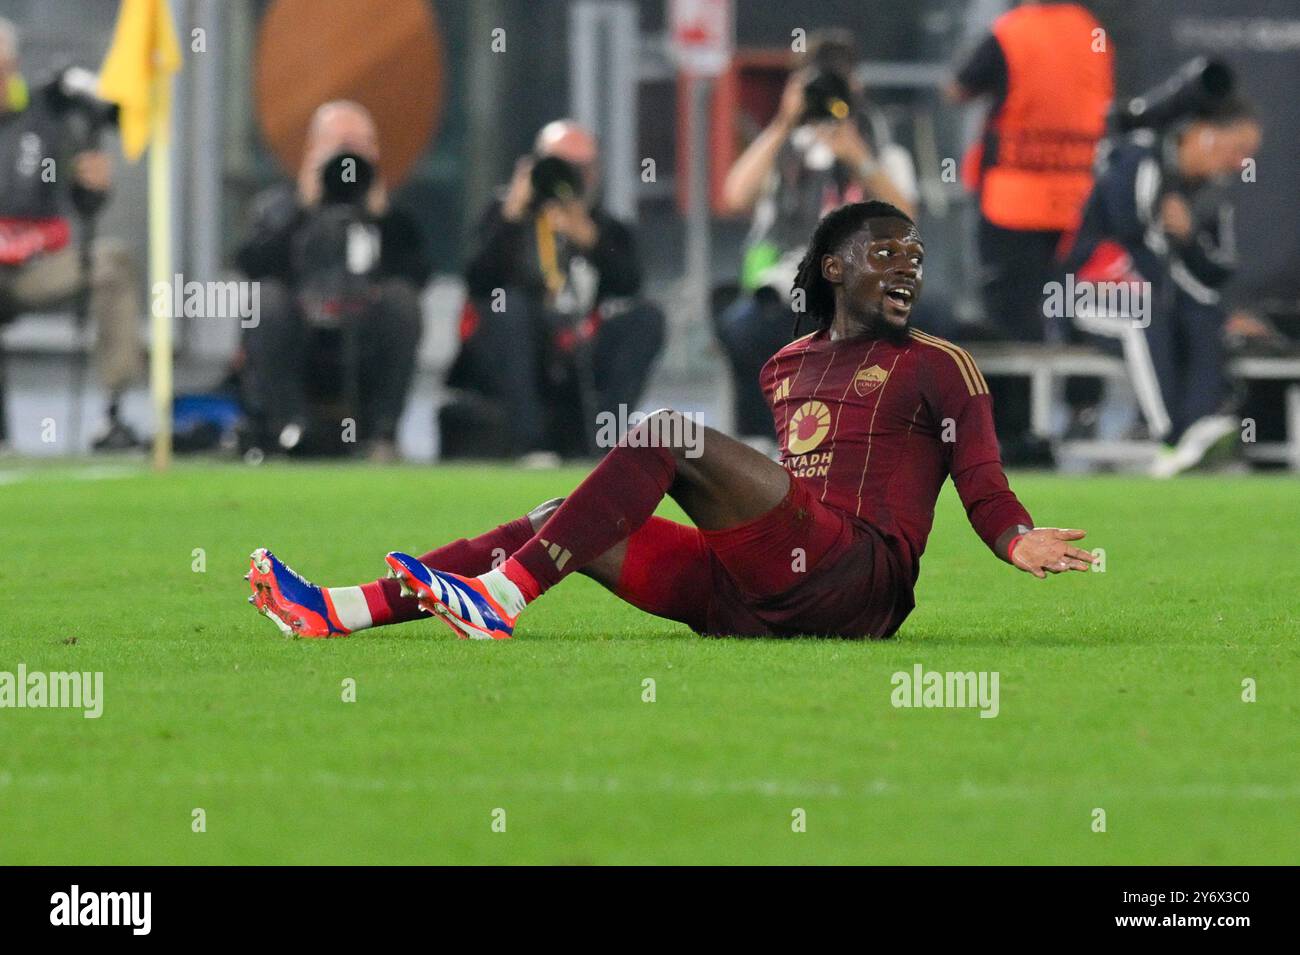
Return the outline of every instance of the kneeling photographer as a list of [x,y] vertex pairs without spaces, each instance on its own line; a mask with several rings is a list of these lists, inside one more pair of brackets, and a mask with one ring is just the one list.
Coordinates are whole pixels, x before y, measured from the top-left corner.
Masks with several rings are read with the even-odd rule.
[[353,102],[335,101],[320,106],[312,119],[296,190],[276,186],[255,200],[250,235],[235,255],[238,267],[251,279],[260,281],[260,321],[243,332],[241,377],[248,421],[244,445],[267,453],[336,454],[362,449],[375,461],[396,457],[396,432],[413,375],[421,328],[419,295],[431,269],[415,220],[391,206],[379,167],[378,133],[367,110]]
[[441,418],[442,445],[445,456],[535,455],[535,461],[595,453],[596,415],[636,405],[664,340],[663,312],[641,296],[641,270],[631,229],[599,207],[596,138],[572,120],[556,120],[539,131],[534,153],[520,159],[504,196],[491,204],[480,222],[478,244],[466,267],[469,300],[462,325],[462,348],[448,382],[463,392],[461,400],[444,408]]

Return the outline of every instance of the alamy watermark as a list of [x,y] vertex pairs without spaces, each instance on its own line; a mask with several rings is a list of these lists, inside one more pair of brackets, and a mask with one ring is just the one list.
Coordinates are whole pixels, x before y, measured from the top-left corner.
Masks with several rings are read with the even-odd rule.
[[978,708],[980,718],[996,718],[1000,709],[999,695],[1000,675],[998,671],[928,671],[918,662],[911,671],[896,671],[891,678],[891,703],[896,708]]
[[617,411],[601,411],[596,416],[596,446],[605,449],[611,448],[622,442],[631,447],[655,447],[682,448],[685,458],[698,459],[703,453],[702,444],[705,431],[702,414],[698,412],[670,412],[662,411],[646,414],[629,410],[625,404],[620,404]]
[[161,318],[205,318],[238,319],[242,328],[256,328],[260,322],[260,283],[256,281],[185,281],[184,276],[178,272],[171,281],[160,281],[153,284],[151,292],[151,308],[153,316]]
[[103,715],[103,672],[28,671],[25,665],[19,664],[16,672],[0,671],[0,708],[61,708],[82,709],[84,718],[95,719]]
[[68,892],[57,892],[51,895],[50,924],[54,926],[130,926],[133,934],[139,936],[151,934],[151,891],[112,892],[84,892],[74,883]]
[[1137,329],[1150,326],[1153,294],[1151,283],[1146,281],[1076,281],[1074,273],[1067,273],[1064,282],[1050,281],[1043,285],[1043,315],[1049,318],[1102,318],[1130,320]]

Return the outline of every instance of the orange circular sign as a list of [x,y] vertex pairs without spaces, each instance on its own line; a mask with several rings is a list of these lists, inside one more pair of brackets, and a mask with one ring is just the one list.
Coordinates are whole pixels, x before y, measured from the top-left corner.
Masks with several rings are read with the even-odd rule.
[[296,177],[310,120],[318,105],[334,99],[352,99],[369,109],[380,133],[380,171],[391,188],[400,185],[426,148],[436,128],[444,100],[443,50],[436,19],[430,0],[386,0],[379,6],[372,0],[274,0],[259,26],[255,68],[255,104],[260,132],[284,169]]

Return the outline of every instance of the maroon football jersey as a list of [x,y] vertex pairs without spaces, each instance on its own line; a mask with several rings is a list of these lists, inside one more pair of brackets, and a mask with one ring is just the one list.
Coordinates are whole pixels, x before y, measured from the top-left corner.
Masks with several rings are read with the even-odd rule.
[[935,503],[945,478],[951,474],[972,526],[991,549],[1004,530],[1019,524],[1032,527],[1032,520],[1009,487],[1001,466],[987,385],[969,354],[951,343],[914,329],[900,342],[864,337],[832,341],[825,331],[814,333],[788,344],[765,364],[760,381],[774,416],[783,465],[822,500],[881,531],[915,579],[933,519]]

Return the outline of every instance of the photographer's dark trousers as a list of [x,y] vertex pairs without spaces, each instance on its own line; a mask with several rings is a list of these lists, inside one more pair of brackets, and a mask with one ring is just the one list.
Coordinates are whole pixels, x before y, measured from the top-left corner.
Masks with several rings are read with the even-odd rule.
[[[317,329],[306,320],[290,287],[277,280],[260,281],[260,317],[257,326],[243,329],[244,362],[243,385],[246,407],[256,429],[273,441],[290,421],[304,424],[315,439],[310,443],[346,451],[350,439],[362,444],[394,440],[413,374],[422,325],[417,288],[400,278],[379,280],[372,305],[350,319],[355,322],[355,362],[357,407],[345,408],[349,362],[345,350],[348,340],[342,329]],[[355,434],[349,435],[343,417],[355,419]],[[337,422],[330,419],[330,409],[343,411]]]
[[[1047,337],[1044,314],[1044,284],[1057,278],[1055,255],[1061,236],[1059,231],[1016,230],[1000,227],[981,215],[978,230],[978,246],[981,270],[981,292],[987,320],[1009,342],[1043,342]],[[990,391],[996,413],[996,428],[1005,459],[1015,463],[1036,463],[1034,441],[1030,435],[1030,410],[1029,389],[1027,380],[990,378]]]
[[[726,355],[732,375],[734,432],[738,437],[776,439],[772,414],[761,389],[759,377],[762,368],[769,358],[792,340],[794,315],[776,293],[770,290],[760,290],[755,294],[743,294],[716,317],[715,333]],[[803,332],[816,330],[810,327]]]
[[1201,418],[1222,412],[1229,396],[1229,386],[1225,372],[1226,354],[1223,338],[1224,315],[1220,305],[1200,302],[1179,287],[1173,294],[1172,322],[1160,322],[1155,315],[1149,328],[1145,329],[1155,374],[1170,421],[1170,430],[1165,439],[1166,443],[1175,444],[1187,428]]
[[1201,302],[1167,278],[1154,284],[1156,306],[1145,329],[1127,319],[1101,320],[1076,319],[1075,323],[1081,332],[1097,336],[1112,353],[1118,340],[1136,397],[1151,436],[1173,446],[1197,419],[1223,412],[1230,396],[1230,386],[1225,373],[1226,351],[1223,339],[1224,314],[1218,303]]
[[1061,237],[1061,232],[1013,230],[997,226],[981,216],[978,231],[978,245],[981,268],[981,292],[988,322],[1001,331],[1007,340],[1023,342],[1042,342],[1045,338],[1043,285],[1056,278],[1055,253]]
[[662,310],[647,300],[631,300],[622,308],[610,307],[589,345],[589,364],[594,397],[595,410],[617,412],[620,406],[632,410],[643,394],[651,372],[666,340],[666,322]]
[[534,293],[508,288],[501,311],[493,311],[489,301],[476,301],[477,327],[464,343],[449,377],[449,385],[486,397],[500,412],[500,418],[508,432],[508,448],[516,455],[544,449],[562,454],[589,454],[597,427],[593,416],[605,410],[617,415],[620,404],[633,411],[665,340],[665,319],[659,307],[641,298],[603,308],[603,318],[591,339],[566,346],[563,340],[573,336],[568,319],[550,312]]

